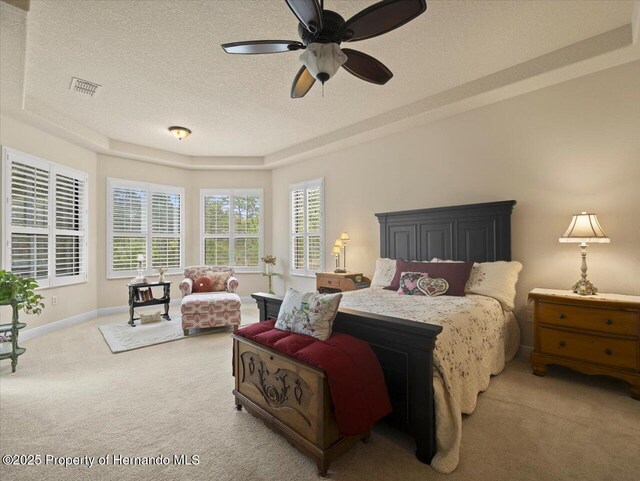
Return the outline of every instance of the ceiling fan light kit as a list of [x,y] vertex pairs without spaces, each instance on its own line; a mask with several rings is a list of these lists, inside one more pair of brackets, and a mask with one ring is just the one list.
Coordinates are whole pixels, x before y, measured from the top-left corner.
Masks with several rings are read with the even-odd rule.
[[291,98],[299,98],[305,96],[317,79],[323,84],[333,76],[341,66],[356,77],[374,84],[383,85],[393,77],[392,72],[377,59],[356,50],[339,48],[341,43],[363,40],[381,35],[397,28],[412,20],[426,11],[426,0],[383,0],[364,9],[346,21],[338,13],[324,9],[324,1],[312,0],[284,0],[299,21],[298,32],[302,42],[291,40],[262,40],[227,43],[221,46],[227,54],[261,54],[285,52],[305,49],[299,58],[303,65],[296,75],[291,88]]

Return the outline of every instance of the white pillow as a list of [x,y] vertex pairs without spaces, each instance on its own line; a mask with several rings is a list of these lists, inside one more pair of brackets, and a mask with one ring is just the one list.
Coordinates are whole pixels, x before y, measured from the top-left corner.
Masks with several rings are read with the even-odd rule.
[[337,313],[343,293],[327,294],[321,294],[314,292],[303,293],[290,288],[287,292],[282,303],[275,326],[278,329],[311,336],[323,341],[327,340],[331,335],[332,325]]
[[395,274],[396,270],[396,260],[388,258],[378,258],[376,261],[376,266],[374,274],[371,283],[371,287],[386,287],[390,285]]
[[523,267],[521,263],[516,261],[495,261],[497,262],[474,263],[470,276],[465,288],[466,294],[479,294],[494,298],[499,301],[504,309],[509,311],[514,310],[516,290],[516,284],[518,280],[518,276]]

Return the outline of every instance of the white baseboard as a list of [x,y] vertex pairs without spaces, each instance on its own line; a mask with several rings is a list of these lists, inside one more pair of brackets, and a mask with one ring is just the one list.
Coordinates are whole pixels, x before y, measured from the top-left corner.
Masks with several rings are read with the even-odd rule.
[[[123,305],[117,306],[97,309],[97,316],[104,316],[122,313],[125,313],[129,311],[129,305]],[[173,299],[170,301],[170,305],[173,306],[180,305],[182,299]],[[146,306],[149,307],[158,307],[156,306]]]
[[85,312],[71,317],[26,330],[20,333],[19,337],[21,341],[25,341],[39,337],[47,333],[86,321],[96,317],[99,313],[96,309],[91,311]]

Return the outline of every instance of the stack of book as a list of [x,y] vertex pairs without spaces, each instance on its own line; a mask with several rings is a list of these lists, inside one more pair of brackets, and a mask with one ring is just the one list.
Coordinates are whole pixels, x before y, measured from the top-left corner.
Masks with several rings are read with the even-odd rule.
[[136,302],[144,302],[152,300],[154,300],[153,293],[151,288],[147,288],[146,290],[140,289],[139,288],[136,292]]

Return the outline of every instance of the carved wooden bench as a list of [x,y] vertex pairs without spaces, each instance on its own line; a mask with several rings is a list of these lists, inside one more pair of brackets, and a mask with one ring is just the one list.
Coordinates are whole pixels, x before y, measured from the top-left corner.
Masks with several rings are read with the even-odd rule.
[[326,477],[330,462],[338,456],[345,452],[359,440],[368,441],[369,433],[346,437],[341,436],[337,425],[325,372],[242,337],[233,334],[235,388],[233,392],[237,410],[245,408],[252,414],[263,420],[268,427],[281,434],[300,451],[315,460],[320,476]]

